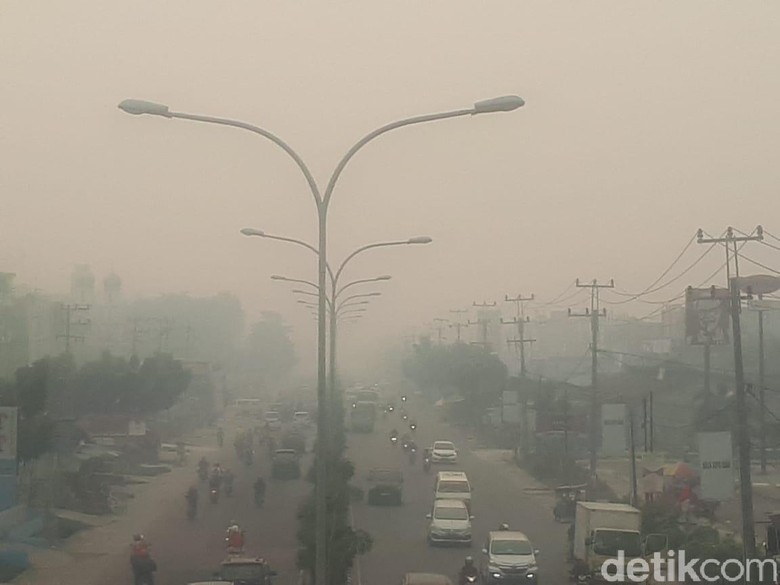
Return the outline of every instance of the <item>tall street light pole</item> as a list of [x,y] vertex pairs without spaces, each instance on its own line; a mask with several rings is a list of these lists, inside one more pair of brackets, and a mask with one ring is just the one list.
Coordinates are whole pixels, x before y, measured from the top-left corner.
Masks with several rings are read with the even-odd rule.
[[327,541],[328,537],[326,498],[326,465],[327,461],[326,444],[328,430],[326,369],[326,306],[327,238],[327,213],[334,189],[345,167],[357,152],[374,139],[390,131],[407,126],[452,118],[487,113],[515,111],[526,103],[519,96],[509,95],[481,101],[468,108],[413,117],[390,123],[370,132],[352,146],[337,164],[322,192],[308,167],[296,151],[280,138],[265,129],[242,121],[170,111],[168,106],[141,100],[129,99],[123,101],[117,106],[127,113],[135,115],[150,115],[195,121],[233,127],[249,131],[270,140],[290,156],[303,174],[314,200],[318,218],[318,290],[319,294],[317,382],[318,404],[318,444],[320,448],[316,460],[315,517],[316,530],[315,543],[315,585],[328,585]]
[[[347,256],[334,274],[329,264],[325,267],[330,277],[331,285],[330,305],[331,309],[330,322],[329,369],[329,377],[330,399],[335,402],[337,396],[336,381],[336,354],[337,322],[332,312],[336,302],[338,282],[346,266],[357,256],[369,250],[380,248],[407,245],[422,245],[432,243],[432,238],[428,236],[417,236],[404,240],[388,241],[369,244],[356,249]],[[295,238],[270,234],[262,230],[251,228],[244,228],[240,230],[243,235],[258,237],[291,243],[305,248],[313,253],[318,254],[317,248],[306,242]],[[339,408],[339,405],[334,403],[334,408]]]

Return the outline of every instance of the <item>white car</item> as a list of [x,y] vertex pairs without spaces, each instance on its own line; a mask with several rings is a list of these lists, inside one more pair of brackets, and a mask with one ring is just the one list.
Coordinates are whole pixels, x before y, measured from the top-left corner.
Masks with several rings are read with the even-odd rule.
[[431,453],[431,463],[456,463],[458,459],[457,451],[453,443],[449,441],[435,441]]
[[293,426],[305,428],[311,425],[311,418],[309,413],[305,411],[299,411],[294,413],[293,418]]
[[430,521],[427,533],[427,539],[430,544],[447,543],[457,543],[471,545],[472,539],[472,533],[471,516],[463,500],[435,500],[432,512],[426,516]]
[[280,414],[276,411],[269,411],[265,413],[264,420],[267,428],[272,431],[280,430],[282,427],[282,423]]

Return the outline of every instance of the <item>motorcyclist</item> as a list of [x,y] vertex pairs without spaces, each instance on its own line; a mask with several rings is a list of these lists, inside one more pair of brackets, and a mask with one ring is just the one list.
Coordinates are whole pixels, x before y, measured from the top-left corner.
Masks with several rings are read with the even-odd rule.
[[231,521],[231,525],[227,528],[226,537],[227,547],[229,551],[242,551],[244,548],[244,532],[235,521]]
[[265,494],[266,486],[264,479],[259,475],[253,485],[255,497],[256,502],[262,502]]
[[222,475],[222,480],[224,483],[226,495],[231,495],[233,490],[234,478],[233,472],[228,469],[225,469]]
[[188,490],[185,496],[188,506],[188,514],[190,517],[194,517],[197,511],[198,497],[198,491],[196,487],[192,486]]
[[408,445],[408,450],[409,454],[410,464],[414,464],[416,461],[417,447],[416,443],[412,440],[409,440]]
[[204,455],[200,460],[198,464],[199,474],[201,475],[208,474],[209,466],[208,460],[207,460]]
[[411,443],[411,438],[409,434],[408,433],[404,433],[401,438],[401,443],[404,449],[409,449],[410,441]]
[[459,570],[459,585],[467,585],[476,581],[478,574],[477,569],[471,556],[466,556],[463,567]]
[[150,557],[149,546],[142,534],[135,534],[133,537],[133,542],[131,546],[131,552],[130,561],[134,579],[134,585],[154,585],[154,573],[157,569],[156,562]]
[[501,523],[499,527],[499,531],[509,531],[510,529],[509,524],[507,523]]
[[211,489],[219,489],[221,485],[223,477],[222,476],[222,471],[219,464],[215,463],[210,477],[209,484]]
[[411,420],[413,421],[410,421],[409,427],[412,432],[415,432],[417,428],[417,424],[415,420]]
[[432,448],[424,448],[423,461],[423,467],[426,472],[430,471],[432,461],[431,456],[432,458]]
[[398,438],[399,433],[398,432],[396,428],[393,428],[390,433],[391,440],[393,437]]

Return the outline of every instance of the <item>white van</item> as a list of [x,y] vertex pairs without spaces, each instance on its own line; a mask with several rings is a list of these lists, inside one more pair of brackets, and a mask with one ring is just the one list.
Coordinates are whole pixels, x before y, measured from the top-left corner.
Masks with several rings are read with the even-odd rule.
[[465,472],[457,471],[442,471],[437,473],[434,490],[435,490],[435,499],[459,500],[463,501],[470,510],[472,490],[469,480]]

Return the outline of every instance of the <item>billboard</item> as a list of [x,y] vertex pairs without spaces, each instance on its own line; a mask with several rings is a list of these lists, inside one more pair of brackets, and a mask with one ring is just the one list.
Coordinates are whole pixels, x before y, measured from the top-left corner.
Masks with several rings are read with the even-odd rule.
[[17,407],[0,407],[0,475],[16,475],[17,439]]
[[731,433],[727,431],[720,432],[705,432],[697,434],[699,454],[701,481],[701,498],[720,501],[730,498],[734,491],[734,475]]
[[601,454],[604,456],[622,456],[626,454],[627,444],[626,404],[603,404],[601,410],[601,417],[602,437]]
[[697,288],[687,287],[686,292],[686,312],[685,316],[686,330],[686,343],[693,345],[716,345],[729,343],[730,305],[730,291],[725,288],[717,288],[713,286],[708,288]]

